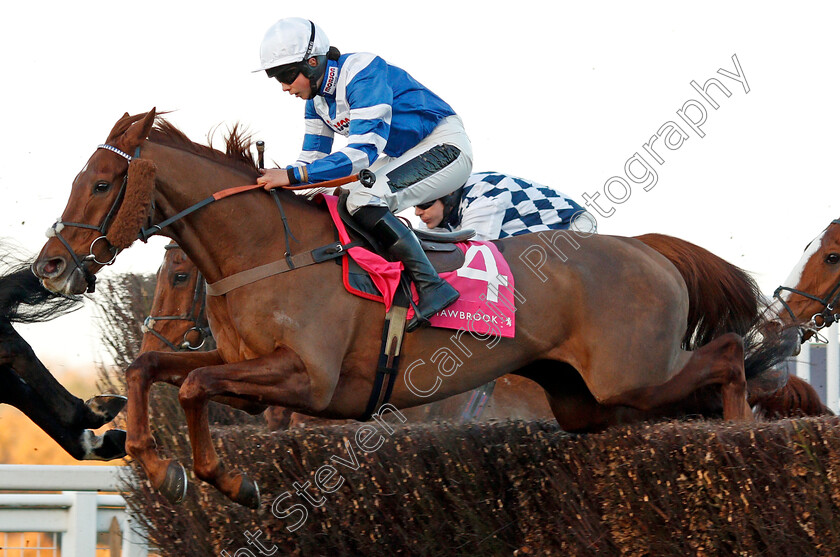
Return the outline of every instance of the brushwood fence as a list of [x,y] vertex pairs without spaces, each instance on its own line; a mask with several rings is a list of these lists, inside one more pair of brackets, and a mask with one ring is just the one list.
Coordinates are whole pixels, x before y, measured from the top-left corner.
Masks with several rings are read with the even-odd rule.
[[[362,424],[273,432],[255,426],[227,426],[214,429],[217,447],[227,467],[248,472],[260,484],[264,502],[257,512],[238,506],[193,478],[185,503],[175,508],[142,484],[125,495],[130,508],[142,518],[152,540],[163,556],[212,555],[247,557],[266,554],[351,556],[438,555],[444,556],[547,555],[759,555],[840,555],[840,418],[830,417],[747,424],[689,421],[614,428],[604,433],[581,436],[567,435],[550,422],[513,422],[468,424],[411,424],[382,435],[384,443],[367,453],[358,442],[371,446],[376,437],[358,436]],[[189,466],[188,448],[180,440],[161,449]]]

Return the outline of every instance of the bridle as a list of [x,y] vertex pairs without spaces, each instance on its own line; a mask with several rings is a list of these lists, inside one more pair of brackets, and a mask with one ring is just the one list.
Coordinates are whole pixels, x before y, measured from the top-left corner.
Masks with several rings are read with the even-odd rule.
[[[188,312],[180,315],[146,316],[141,329],[143,333],[151,334],[163,342],[173,351],[189,350],[193,351],[201,349],[205,345],[207,338],[212,337],[212,333],[208,324],[205,311],[206,307],[206,281],[199,271],[191,305]],[[194,325],[184,333],[182,342],[176,345],[153,328],[157,321],[173,321],[185,321]],[[199,345],[193,345],[187,337],[192,332],[199,333]],[[165,246],[166,250],[178,248],[175,244]]]
[[[90,271],[86,263],[91,261],[102,266],[113,264],[120,250],[111,244],[107,238],[108,230],[120,206],[125,194],[128,176],[128,171],[126,170],[117,196],[101,223],[97,226],[85,223],[63,221],[58,219],[47,232],[48,237],[56,236],[65,247],[77,268],[82,272],[87,285],[86,292],[91,293],[95,290],[96,275]],[[73,249],[60,232],[67,227],[73,227],[94,230],[100,234],[91,242],[88,255],[80,257]],[[108,250],[111,254],[111,258],[106,261],[99,261],[94,253],[95,246],[100,240],[104,240],[108,245]],[[103,144],[96,148],[107,150],[125,158],[130,164],[133,159],[139,157],[140,147],[136,148],[134,157],[111,145]]]
[[[795,322],[798,318],[791,308],[782,298],[780,294],[785,291],[802,296],[808,299],[818,302],[823,306],[823,310],[814,314],[808,322],[799,325],[800,338],[804,343],[804,334],[809,332],[815,335],[822,329],[831,325],[836,322],[840,321],[840,312],[836,313],[836,307],[840,298],[840,280],[837,281],[827,295],[821,298],[817,296],[791,287],[783,286],[779,286],[774,292],[773,297],[779,301],[782,306],[788,313]],[[830,224],[840,224],[840,219],[833,219]]]

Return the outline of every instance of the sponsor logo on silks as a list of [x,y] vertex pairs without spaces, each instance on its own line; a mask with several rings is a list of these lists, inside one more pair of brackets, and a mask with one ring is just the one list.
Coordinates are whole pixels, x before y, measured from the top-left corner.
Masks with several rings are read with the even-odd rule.
[[325,94],[334,95],[336,87],[337,81],[338,68],[335,66],[329,66],[326,71],[323,90]]
[[334,121],[328,121],[328,123],[335,131],[339,133],[343,133],[349,126],[350,121],[348,117],[340,120]]

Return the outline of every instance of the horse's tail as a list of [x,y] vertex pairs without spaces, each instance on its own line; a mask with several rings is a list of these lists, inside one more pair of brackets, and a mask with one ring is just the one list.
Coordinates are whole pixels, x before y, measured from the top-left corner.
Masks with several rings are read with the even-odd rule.
[[754,280],[744,271],[703,248],[682,239],[660,234],[645,234],[636,238],[666,257],[677,269],[683,278],[688,291],[689,309],[687,326],[683,341],[683,348],[692,350],[709,342],[720,335],[731,332],[745,336],[753,326],[759,313],[760,290]]
[[717,256],[705,249],[685,240],[661,234],[645,234],[636,238],[664,256],[675,266],[683,278],[688,291],[689,303],[688,321],[682,344],[684,349],[693,350],[726,333],[736,333],[744,338],[746,358],[745,369],[747,380],[769,369],[793,354],[795,343],[792,334],[773,335],[763,338],[758,334],[763,306],[759,287],[753,278],[745,271]]
[[770,395],[754,401],[756,413],[768,418],[787,418],[807,416],[834,415],[832,411],[824,405],[815,389],[805,381],[796,376],[790,376],[785,386]]
[[80,300],[53,293],[44,288],[39,279],[30,271],[30,262],[25,260],[7,246],[3,246],[0,256],[0,319],[6,322],[31,323],[49,320],[74,310],[80,306]]

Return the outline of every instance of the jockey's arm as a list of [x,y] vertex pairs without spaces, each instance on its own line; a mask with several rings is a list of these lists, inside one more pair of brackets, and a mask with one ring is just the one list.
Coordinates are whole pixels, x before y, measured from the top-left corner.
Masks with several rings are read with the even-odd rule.
[[295,167],[292,182],[315,182],[339,178],[357,173],[361,170],[369,167],[384,151],[389,137],[392,112],[393,92],[387,81],[387,66],[382,58],[374,57],[361,67],[345,71],[353,73],[348,78],[346,99],[349,106],[349,120],[346,124],[347,146],[331,153],[334,132],[318,114],[312,101],[308,101],[306,114],[307,132],[304,142],[304,152],[299,162],[306,163]]

